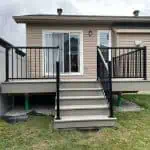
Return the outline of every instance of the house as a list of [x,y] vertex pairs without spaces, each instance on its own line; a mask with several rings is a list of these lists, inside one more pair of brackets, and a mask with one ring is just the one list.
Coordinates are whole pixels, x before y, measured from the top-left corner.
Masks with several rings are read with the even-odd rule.
[[[15,47],[12,44],[2,38],[0,38],[0,84],[6,80],[6,76],[5,71],[6,66],[5,61],[6,63],[5,54],[7,49],[5,48],[11,47]],[[12,103],[11,99],[9,99],[5,96],[7,95],[2,95],[0,92],[0,116],[2,115],[10,109]],[[25,55],[26,54],[18,49],[15,49],[14,53],[15,53],[18,58],[18,62],[17,60],[13,55],[13,59],[16,64],[17,61],[19,65],[20,63],[20,57],[24,57]],[[10,59],[9,65],[11,65],[12,60],[12,56],[9,52],[9,61]],[[12,71],[10,68],[10,73],[11,75]],[[20,72],[20,69],[18,69],[18,72]],[[13,69],[16,70],[16,68]]]
[[[8,51],[6,51],[6,81],[1,84],[1,94],[13,94],[24,93],[27,106],[30,100],[29,96],[36,93],[41,94],[54,92],[56,95],[54,127],[57,128],[96,128],[108,126],[114,126],[116,119],[113,112],[113,103],[112,94],[114,93],[150,90],[150,66],[149,68],[150,54],[150,17],[140,16],[136,12],[134,16],[93,16],[71,15],[63,15],[61,9],[58,9],[58,15],[39,14],[33,15],[15,16],[13,17],[16,23],[22,23],[26,24],[26,31],[27,47],[16,47],[25,52],[25,66],[21,65],[20,68],[25,68],[25,72],[18,73],[13,70],[10,74],[9,68],[16,64],[9,65]],[[9,48],[13,51],[15,47]]]

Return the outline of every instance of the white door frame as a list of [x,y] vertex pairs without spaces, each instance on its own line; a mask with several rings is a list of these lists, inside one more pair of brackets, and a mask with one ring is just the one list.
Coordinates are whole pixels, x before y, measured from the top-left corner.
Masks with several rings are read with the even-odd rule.
[[[80,33],[80,65],[79,72],[75,72],[61,73],[61,75],[83,75],[84,71],[83,56],[83,31],[81,30],[42,30],[42,46],[45,47],[46,45],[45,40],[44,36],[45,38],[45,34],[54,32],[57,33],[72,33],[70,32],[76,33]],[[69,35],[70,37],[70,34]],[[44,70],[43,71],[44,73]]]

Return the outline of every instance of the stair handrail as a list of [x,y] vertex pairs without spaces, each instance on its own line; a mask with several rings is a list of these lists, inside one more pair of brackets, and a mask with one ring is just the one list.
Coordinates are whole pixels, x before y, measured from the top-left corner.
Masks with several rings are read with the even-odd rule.
[[106,62],[104,57],[102,53],[99,48],[97,49],[102,60],[104,64],[104,65],[108,72],[108,66],[107,62]]
[[[111,68],[112,63],[110,59],[108,62],[108,64],[106,61],[101,51],[101,49],[103,49],[103,47],[101,47],[97,46],[97,80],[99,80],[101,85],[103,86],[104,92],[107,99],[109,103],[109,109],[111,119],[113,116],[113,106],[112,91],[112,66]],[[110,48],[106,48],[106,46],[104,49],[108,51],[109,49]],[[103,66],[103,67],[100,65],[101,63]],[[101,66],[98,66],[99,65]]]

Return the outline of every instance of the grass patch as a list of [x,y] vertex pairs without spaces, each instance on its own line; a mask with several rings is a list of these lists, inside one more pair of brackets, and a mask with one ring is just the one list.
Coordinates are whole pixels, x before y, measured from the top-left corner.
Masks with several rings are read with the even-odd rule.
[[135,95],[123,95],[124,98],[134,102],[145,108],[142,112],[126,112],[116,113],[117,121],[117,128],[106,128],[101,130],[97,132],[90,132],[92,131],[85,132],[75,131],[77,130],[69,131],[61,131],[53,129],[53,125],[52,118],[47,117],[43,116],[30,116],[29,121],[22,123],[18,123],[13,125],[3,122],[5,121],[0,120],[0,150],[132,150],[149,150],[150,146],[150,95],[139,95],[133,94]]

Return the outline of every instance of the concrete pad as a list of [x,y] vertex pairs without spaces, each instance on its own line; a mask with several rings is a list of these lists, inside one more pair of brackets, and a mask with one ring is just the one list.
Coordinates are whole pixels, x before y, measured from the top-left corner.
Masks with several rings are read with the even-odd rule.
[[128,101],[122,101],[121,104],[121,106],[117,107],[115,107],[115,111],[120,112],[138,112],[144,109],[145,108],[142,108],[138,105],[132,102]]
[[16,116],[21,116],[26,115],[31,112],[33,111],[31,110],[25,111],[24,107],[16,107],[6,113],[5,114],[4,116],[13,116],[11,117]]
[[46,115],[53,115],[54,116],[55,115],[55,111],[54,107],[50,106],[36,106],[34,107],[33,108],[33,112],[37,114]]

